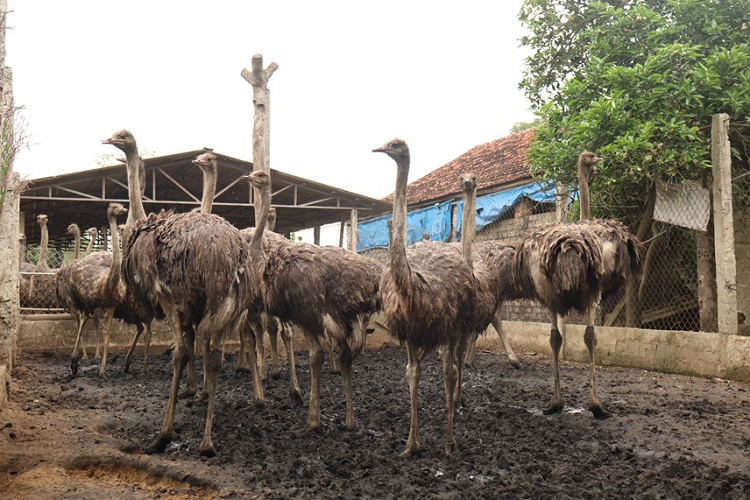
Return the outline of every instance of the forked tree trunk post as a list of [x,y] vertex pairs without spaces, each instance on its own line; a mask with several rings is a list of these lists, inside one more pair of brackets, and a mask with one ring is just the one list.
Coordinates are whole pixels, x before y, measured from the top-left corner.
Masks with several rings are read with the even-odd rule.
[[[267,86],[269,79],[278,68],[278,63],[272,62],[264,71],[262,55],[257,54],[252,57],[251,70],[243,69],[241,75],[253,88],[254,120],[252,144],[253,148],[253,169],[261,169],[270,173],[270,92]],[[256,223],[259,217],[259,204],[254,203]],[[256,192],[255,199],[260,199]]]

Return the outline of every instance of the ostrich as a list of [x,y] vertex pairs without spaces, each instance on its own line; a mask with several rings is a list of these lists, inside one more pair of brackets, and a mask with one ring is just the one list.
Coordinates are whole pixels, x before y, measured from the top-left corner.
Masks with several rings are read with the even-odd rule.
[[[145,187],[145,171],[143,162],[138,152],[137,144],[132,133],[124,129],[114,133],[110,138],[103,140],[102,144],[113,145],[125,153],[128,185],[128,194],[131,208],[125,225],[122,229],[118,226],[116,232],[123,238],[123,249],[128,240],[135,221],[145,219],[145,211],[143,207],[142,200]],[[116,317],[136,326],[136,333],[124,361],[124,371],[128,372],[136,345],[139,338],[145,329],[146,333],[144,349],[144,358],[141,372],[146,373],[148,353],[152,333],[151,328],[154,319],[162,319],[164,315],[160,308],[150,303],[136,301],[130,289],[126,289],[126,294],[122,302],[115,310]]]
[[[460,184],[463,197],[463,203],[461,241],[461,252],[467,264],[472,267],[476,282],[476,298],[470,336],[467,341],[469,349],[473,348],[480,333],[486,330],[489,325],[498,323],[497,317],[502,301],[506,298],[510,280],[509,273],[502,277],[498,260],[493,252],[485,251],[485,247],[477,247],[473,243],[475,232],[476,202],[476,192],[477,180],[475,175],[471,173],[460,175]],[[457,363],[458,373],[455,401],[463,406],[462,383],[463,363]],[[516,354],[508,345],[506,351],[512,364]],[[513,252],[505,252],[505,261],[509,262],[512,257]],[[460,361],[464,358],[463,351],[458,353]],[[498,332],[502,331],[498,324],[496,328]],[[501,332],[501,339],[505,340]]]
[[77,373],[79,361],[82,355],[80,350],[82,334],[82,330],[89,317],[98,309],[105,310],[104,344],[99,372],[99,376],[106,377],[106,367],[108,343],[112,320],[117,306],[123,301],[125,290],[120,277],[121,256],[117,231],[117,217],[128,212],[123,206],[117,203],[111,203],[107,211],[107,216],[113,240],[113,252],[96,252],[62,267],[57,274],[57,297],[77,318],[78,328],[75,345],[71,358],[71,368],[73,375]]
[[[561,411],[563,407],[559,376],[559,356],[562,343],[562,337],[557,327],[557,316],[563,316],[573,309],[586,314],[587,322],[584,338],[589,354],[590,372],[590,388],[589,409],[595,418],[602,419],[612,417],[610,413],[604,409],[596,393],[595,356],[596,337],[594,327],[596,307],[601,297],[613,291],[638,273],[642,264],[643,245],[618,221],[599,220],[591,221],[584,220],[576,224],[558,224],[539,229],[525,236],[519,245],[514,259],[513,280],[523,296],[536,299],[548,309],[551,322],[550,344],[553,352],[554,396],[550,407],[543,411],[546,415]],[[587,178],[590,166],[601,160],[595,154],[586,151],[579,156],[579,171]],[[581,212],[587,216],[589,210],[587,181],[581,185]]]
[[95,227],[91,227],[84,232],[89,236],[89,238],[86,249],[83,256],[88,255],[92,252],[95,241],[98,236],[98,229]]
[[476,293],[476,280],[472,269],[453,245],[430,241],[419,242],[406,249],[406,193],[410,159],[409,148],[404,140],[395,139],[372,151],[385,153],[394,160],[397,166],[396,186],[394,192],[391,241],[389,253],[390,263],[383,272],[380,285],[380,297],[390,333],[406,346],[408,357],[406,372],[410,395],[410,430],[403,456],[411,456],[421,451],[418,429],[418,385],[421,373],[420,362],[425,353],[439,348],[442,361],[446,400],[447,426],[444,449],[448,456],[457,450],[453,427],[458,358],[462,345],[469,337],[473,322]]
[[[329,338],[339,349],[339,364],[344,381],[346,398],[346,428],[353,429],[356,425],[353,407],[352,362],[364,349],[367,324],[370,316],[378,307],[378,289],[382,266],[376,261],[338,247],[323,247],[306,243],[287,242],[269,246],[267,252],[256,243],[251,263],[259,269],[262,300],[265,312],[300,328],[305,336],[309,354],[311,375],[310,401],[307,422],[301,434],[308,434],[320,428],[320,378],[323,360],[323,347]],[[270,202],[270,183],[259,190],[263,206]]]
[[[165,417],[159,435],[146,449],[146,453],[163,452],[173,437],[174,421],[180,378],[193,353],[196,333],[203,340],[204,350],[205,390],[208,395],[205,429],[199,452],[203,456],[215,456],[211,432],[223,340],[228,334],[237,331],[246,317],[246,295],[248,291],[248,275],[247,270],[248,248],[243,235],[223,218],[215,215],[197,212],[178,214],[162,212],[137,221],[123,250],[123,273],[127,287],[132,293],[135,302],[155,308],[160,305],[167,318],[173,333],[179,337],[172,355],[173,374]],[[139,182],[137,174],[130,172],[130,201],[138,204]],[[122,133],[123,138],[113,138],[117,141],[131,140],[133,135]]]
[[73,236],[74,240],[74,253],[73,260],[78,260],[80,256],[81,233],[78,224],[73,223],[68,226],[66,230],[66,234]]
[[48,243],[49,239],[47,223],[48,225],[48,219],[47,215],[41,214],[36,217],[37,222],[40,226],[41,236],[38,260],[36,267],[36,271],[43,272],[49,271],[48,258]]

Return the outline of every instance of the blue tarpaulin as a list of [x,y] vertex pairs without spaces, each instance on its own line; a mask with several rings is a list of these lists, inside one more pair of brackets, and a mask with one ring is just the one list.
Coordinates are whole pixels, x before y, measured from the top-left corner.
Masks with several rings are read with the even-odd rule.
[[[554,190],[548,188],[547,184],[533,183],[508,190],[483,196],[477,198],[477,212],[476,225],[478,231],[501,217],[508,208],[513,206],[520,198],[524,196],[536,201],[554,201]],[[447,241],[451,234],[451,207],[454,203],[449,201],[412,211],[407,214],[407,246],[422,239],[424,234],[429,234],[432,241]],[[358,243],[357,248],[359,252],[374,248],[387,248],[389,241],[388,221],[392,218],[392,214],[358,223]],[[457,204],[457,234],[460,234],[463,204],[461,200]]]

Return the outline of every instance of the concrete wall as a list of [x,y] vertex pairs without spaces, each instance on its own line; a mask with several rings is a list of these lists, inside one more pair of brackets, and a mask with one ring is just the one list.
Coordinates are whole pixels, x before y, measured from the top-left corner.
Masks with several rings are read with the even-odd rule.
[[[703,332],[654,330],[598,326],[596,330],[598,343],[596,353],[597,364],[640,368],[655,371],[709,377],[718,377],[746,381],[750,380],[750,337]],[[513,346],[521,350],[536,352],[551,356],[551,349],[549,345],[550,323],[540,323],[505,321],[503,327]],[[588,353],[583,340],[585,325],[568,324],[566,328],[563,356],[565,360],[588,363]],[[480,338],[479,347],[500,346],[499,340],[493,331],[493,335]]]
[[[750,381],[750,337],[701,332],[653,330],[597,326],[597,364],[632,367],[662,372]],[[75,340],[75,321],[68,315],[49,316],[22,321],[17,347],[25,352],[51,352],[66,356],[71,353]],[[519,350],[551,356],[549,341],[549,323],[505,321],[503,327],[513,346]],[[588,355],[583,339],[585,325],[568,324],[566,328],[563,356],[565,360],[588,363]],[[115,322],[110,343],[110,353],[125,353],[130,345],[136,328]],[[379,325],[384,321],[381,315],[376,315],[371,325],[377,331],[368,337],[368,349],[397,344]],[[171,344],[171,336],[165,322],[155,322],[152,352],[158,352]],[[502,346],[494,333],[479,338],[478,348],[501,350]],[[90,356],[94,352],[94,328],[87,325],[83,335]],[[295,350],[305,350],[304,338],[298,333],[295,339]],[[231,339],[230,348],[236,347],[236,339]]]

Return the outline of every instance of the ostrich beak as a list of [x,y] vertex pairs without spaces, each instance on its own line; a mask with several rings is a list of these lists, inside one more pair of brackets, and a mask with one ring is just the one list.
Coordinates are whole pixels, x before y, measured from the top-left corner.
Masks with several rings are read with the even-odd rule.
[[119,144],[122,142],[112,138],[107,138],[109,139],[102,140],[101,143],[104,144],[109,144],[114,145]]
[[385,152],[385,149],[383,147],[380,147],[373,149],[372,152]]

